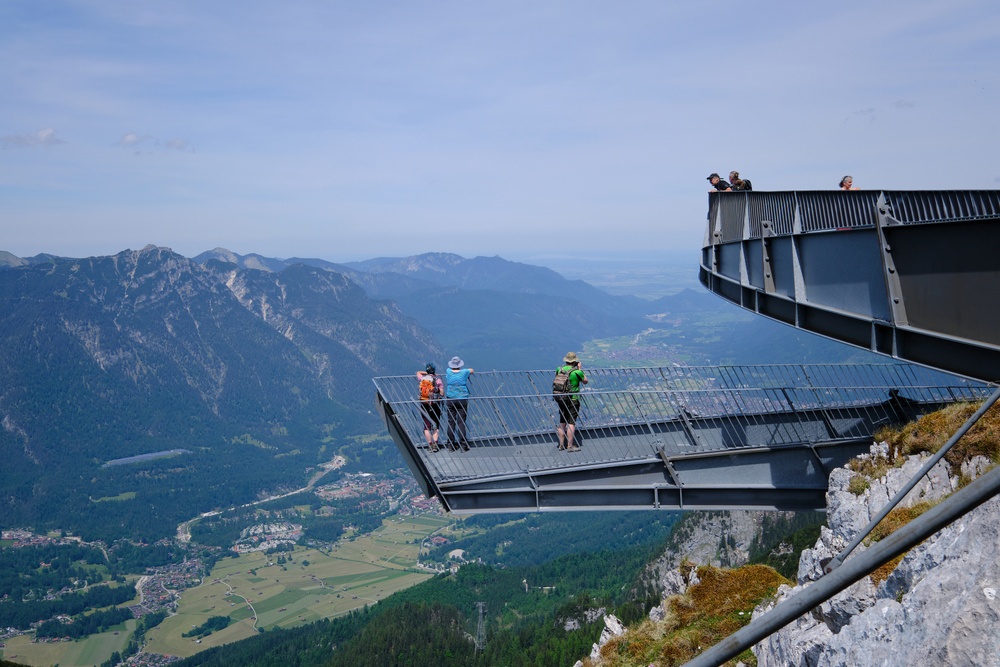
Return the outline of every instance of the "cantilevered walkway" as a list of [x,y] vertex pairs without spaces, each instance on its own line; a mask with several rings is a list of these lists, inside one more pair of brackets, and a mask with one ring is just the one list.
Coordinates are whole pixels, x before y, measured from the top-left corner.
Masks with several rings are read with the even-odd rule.
[[473,448],[470,452],[427,451],[413,376],[376,378],[378,408],[392,437],[426,493],[439,498],[447,509],[458,513],[582,509],[703,509],[720,508],[794,509],[823,508],[829,471],[868,449],[874,431],[883,424],[900,423],[954,401],[985,399],[1000,371],[1000,191],[838,191],[711,193],[699,278],[709,290],[746,309],[809,331],[919,365],[726,367],[714,368],[590,369],[578,430],[584,449],[577,453],[558,452],[554,435],[557,413],[550,391],[552,372],[477,373],[472,377],[469,424]]
[[983,399],[991,392],[986,385],[917,366],[893,363],[882,365],[809,365],[619,369],[589,369],[577,433],[582,452],[557,451],[555,432],[558,413],[551,394],[552,371],[475,373],[471,378],[468,423],[471,451],[430,451],[426,448],[414,376],[375,378],[378,409],[399,449],[427,495],[438,497],[447,510],[457,513],[607,509],[824,509],[828,473],[855,455],[868,451],[874,430],[884,425],[903,423],[951,402]]
[[744,308],[809,331],[893,357],[992,382],[1000,378],[1000,191],[888,191],[712,193],[709,197],[709,213],[700,273],[701,282],[711,291]]

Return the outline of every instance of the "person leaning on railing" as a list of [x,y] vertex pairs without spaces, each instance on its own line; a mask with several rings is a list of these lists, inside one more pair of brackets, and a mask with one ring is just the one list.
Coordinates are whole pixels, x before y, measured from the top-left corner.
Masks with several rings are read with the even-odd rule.
[[471,368],[466,369],[461,358],[455,356],[450,360],[446,376],[447,387],[446,391],[448,448],[452,451],[462,450],[468,452],[470,448],[467,437],[466,422],[468,410],[468,400],[469,396],[468,379],[473,372]]
[[732,191],[745,191],[747,192],[752,191],[752,185],[750,179],[741,179],[739,172],[734,170],[730,172],[729,177],[731,185]]
[[727,181],[721,179],[718,173],[713,173],[707,178],[713,187],[710,191],[714,190],[716,191],[729,192],[733,191],[730,185]]

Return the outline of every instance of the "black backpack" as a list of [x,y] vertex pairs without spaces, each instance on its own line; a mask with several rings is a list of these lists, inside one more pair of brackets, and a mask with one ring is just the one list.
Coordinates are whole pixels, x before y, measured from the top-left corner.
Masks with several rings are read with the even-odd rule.
[[552,394],[567,394],[572,393],[572,387],[570,381],[570,376],[576,369],[569,365],[561,367],[557,371],[553,383]]

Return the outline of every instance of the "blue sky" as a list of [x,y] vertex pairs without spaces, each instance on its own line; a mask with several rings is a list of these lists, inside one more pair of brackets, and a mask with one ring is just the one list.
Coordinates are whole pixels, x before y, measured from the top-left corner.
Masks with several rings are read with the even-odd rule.
[[524,2],[347,2],[2,0],[0,15],[0,248],[23,257],[43,252],[69,256],[103,255],[155,243],[189,256],[214,247],[279,257],[308,256],[340,261],[437,251],[509,257],[643,255],[698,249],[703,238],[709,173],[738,169],[761,190],[832,189],[846,173],[863,189],[1000,188],[1000,3],[989,1],[832,3]]

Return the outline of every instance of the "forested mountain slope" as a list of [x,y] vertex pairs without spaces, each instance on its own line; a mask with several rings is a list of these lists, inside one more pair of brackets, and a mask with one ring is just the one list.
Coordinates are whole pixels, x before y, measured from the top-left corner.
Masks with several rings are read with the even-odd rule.
[[[178,521],[200,511],[254,498],[261,491],[302,486],[306,468],[333,456],[321,444],[332,433],[371,432],[378,427],[370,413],[370,376],[410,371],[415,362],[442,356],[432,336],[389,302],[372,300],[344,275],[300,265],[276,274],[214,261],[205,266],[162,248],[149,247],[106,257],[49,260],[0,270],[0,445],[6,473],[0,477],[0,521],[9,525],[52,525],[94,536],[158,537],[172,533]],[[103,466],[114,459],[181,448],[180,455],[142,465]]]

